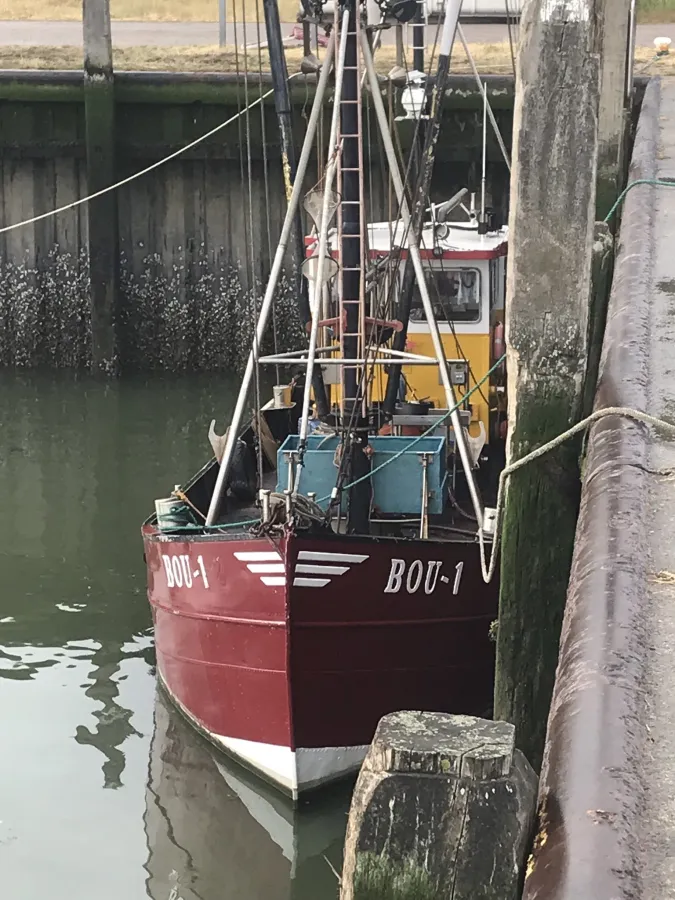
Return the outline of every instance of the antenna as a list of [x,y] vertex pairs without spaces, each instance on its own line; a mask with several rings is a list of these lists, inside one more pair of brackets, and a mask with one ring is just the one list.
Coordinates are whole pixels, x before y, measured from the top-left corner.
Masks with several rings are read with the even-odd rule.
[[482,147],[482,172],[481,195],[481,219],[483,223],[485,222],[486,202],[486,175],[487,153],[487,117],[488,103],[487,86],[484,81],[482,85],[483,93],[483,124]]

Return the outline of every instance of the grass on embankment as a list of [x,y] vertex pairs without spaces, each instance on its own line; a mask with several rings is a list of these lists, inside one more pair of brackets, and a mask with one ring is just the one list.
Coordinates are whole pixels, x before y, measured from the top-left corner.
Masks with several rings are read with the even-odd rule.
[[[221,50],[217,47],[196,46],[188,47],[116,47],[113,51],[113,63],[116,70],[139,71],[208,72],[237,72],[237,57],[232,47]],[[0,69],[82,69],[82,50],[75,47],[46,47],[0,46]],[[479,69],[484,72],[509,73],[513,70],[508,44],[488,44],[484,45],[470,45]],[[377,52],[376,63],[379,71],[387,73],[395,64],[395,48],[383,47]],[[297,72],[303,55],[300,46],[285,50],[289,72]],[[459,72],[470,71],[462,48],[456,55],[453,70]],[[249,73],[254,79],[258,70],[258,50],[248,50]],[[269,71],[269,60],[267,52],[262,50],[262,70]],[[239,70],[243,68],[243,55],[240,49],[238,55]]]
[[[218,21],[218,0],[118,0],[111,0],[111,13],[114,19],[135,21],[194,22]],[[0,20],[80,20],[82,13],[82,0],[0,0]],[[675,0],[639,0],[639,21],[658,23],[675,22]],[[241,22],[244,16],[249,21],[256,21],[256,0],[236,0],[236,18]],[[281,20],[286,23],[295,21],[299,6],[298,0],[278,0]],[[227,0],[227,19],[232,22],[235,0]],[[262,11],[262,0],[257,0],[261,22],[265,20]]]
[[639,21],[646,23],[666,23],[675,22],[675,0],[638,0],[639,12]]
[[[236,72],[236,58],[233,48],[221,50],[217,47],[114,47],[114,67],[120,71],[213,72]],[[0,46],[0,69],[80,69],[82,65],[82,50],[75,47],[48,47]],[[471,50],[479,70],[485,74],[512,74],[512,65],[509,44],[471,44]],[[655,62],[652,49],[645,47],[636,50],[636,74],[660,74],[675,75],[675,53]],[[378,52],[376,58],[378,70],[386,74],[394,65],[394,47],[384,46]],[[468,73],[470,69],[461,45],[453,53],[452,68],[453,73]],[[298,71],[302,55],[301,47],[287,49],[287,59],[290,72]],[[249,71],[255,77],[258,65],[258,52],[249,50]],[[262,51],[263,70],[269,69],[267,53]],[[240,70],[243,65],[243,54],[239,51],[238,58]]]
[[[111,14],[114,19],[134,21],[194,22],[218,21],[218,0],[131,0],[111,0]],[[82,0],[14,0],[0,0],[0,20],[80,20],[82,16]],[[243,21],[244,14],[248,22],[256,22],[256,0],[236,0],[236,20]],[[281,22],[294,22],[300,9],[298,0],[278,0]],[[226,0],[227,21],[234,21],[235,0]],[[264,22],[262,0],[257,0],[260,21]]]

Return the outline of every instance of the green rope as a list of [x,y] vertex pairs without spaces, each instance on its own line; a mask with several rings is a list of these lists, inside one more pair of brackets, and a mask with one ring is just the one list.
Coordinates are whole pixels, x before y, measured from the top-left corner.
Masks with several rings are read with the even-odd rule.
[[187,524],[183,526],[177,526],[167,529],[167,532],[179,532],[177,533],[200,531],[212,531],[219,532],[224,530],[240,528],[260,523],[259,518],[239,522],[208,526],[205,524],[195,524],[193,525]]
[[605,218],[603,223],[608,223],[616,212],[619,207],[623,202],[627,194],[636,186],[645,184],[654,186],[675,188],[675,178],[671,180],[655,179],[639,179],[629,183],[620,195]]
[[[454,412],[458,410],[465,401],[484,384],[505,359],[507,355],[503,354],[480,381],[463,396],[461,400],[452,407],[442,418],[438,420],[424,432],[408,445],[387,459],[374,469],[342,488],[343,491],[349,490],[366,480],[372,478],[375,474],[401,457],[433,432],[449,418]],[[316,501],[319,504],[331,499],[332,493]]]

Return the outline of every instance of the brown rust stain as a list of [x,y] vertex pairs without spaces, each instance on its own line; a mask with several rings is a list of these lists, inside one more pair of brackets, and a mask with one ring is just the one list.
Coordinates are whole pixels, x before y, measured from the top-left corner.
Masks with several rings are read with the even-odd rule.
[[526,868],[525,881],[534,873],[536,867],[538,854],[545,846],[548,841],[550,820],[547,808],[547,797],[544,797],[540,802],[538,815],[539,827],[533,841],[532,851],[528,859]]
[[653,575],[649,576],[650,583],[662,585],[675,585],[675,573],[663,570]]

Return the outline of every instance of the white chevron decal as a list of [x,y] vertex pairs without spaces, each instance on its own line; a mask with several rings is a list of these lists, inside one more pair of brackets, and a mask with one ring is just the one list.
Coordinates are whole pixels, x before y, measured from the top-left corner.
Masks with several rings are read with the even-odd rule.
[[239,561],[247,564],[247,569],[252,573],[258,575],[262,584],[269,587],[278,587],[286,585],[284,561],[277,551],[249,551],[247,552],[235,552],[234,556]]
[[[292,583],[294,587],[313,588],[322,588],[331,583],[332,579],[348,573],[353,565],[357,565],[367,560],[369,555],[343,553],[326,551],[311,551],[301,550],[298,554]],[[234,553],[235,558],[246,565],[248,570],[259,577],[262,584],[269,587],[280,587],[286,585],[285,566],[281,555],[275,551],[247,551]]]
[[[366,555],[324,551],[302,551],[298,552],[298,560],[295,567],[293,587],[322,588],[331,583],[333,577],[342,575],[349,571],[353,565],[362,563],[370,557]],[[308,576],[324,576],[322,577],[306,577]]]

